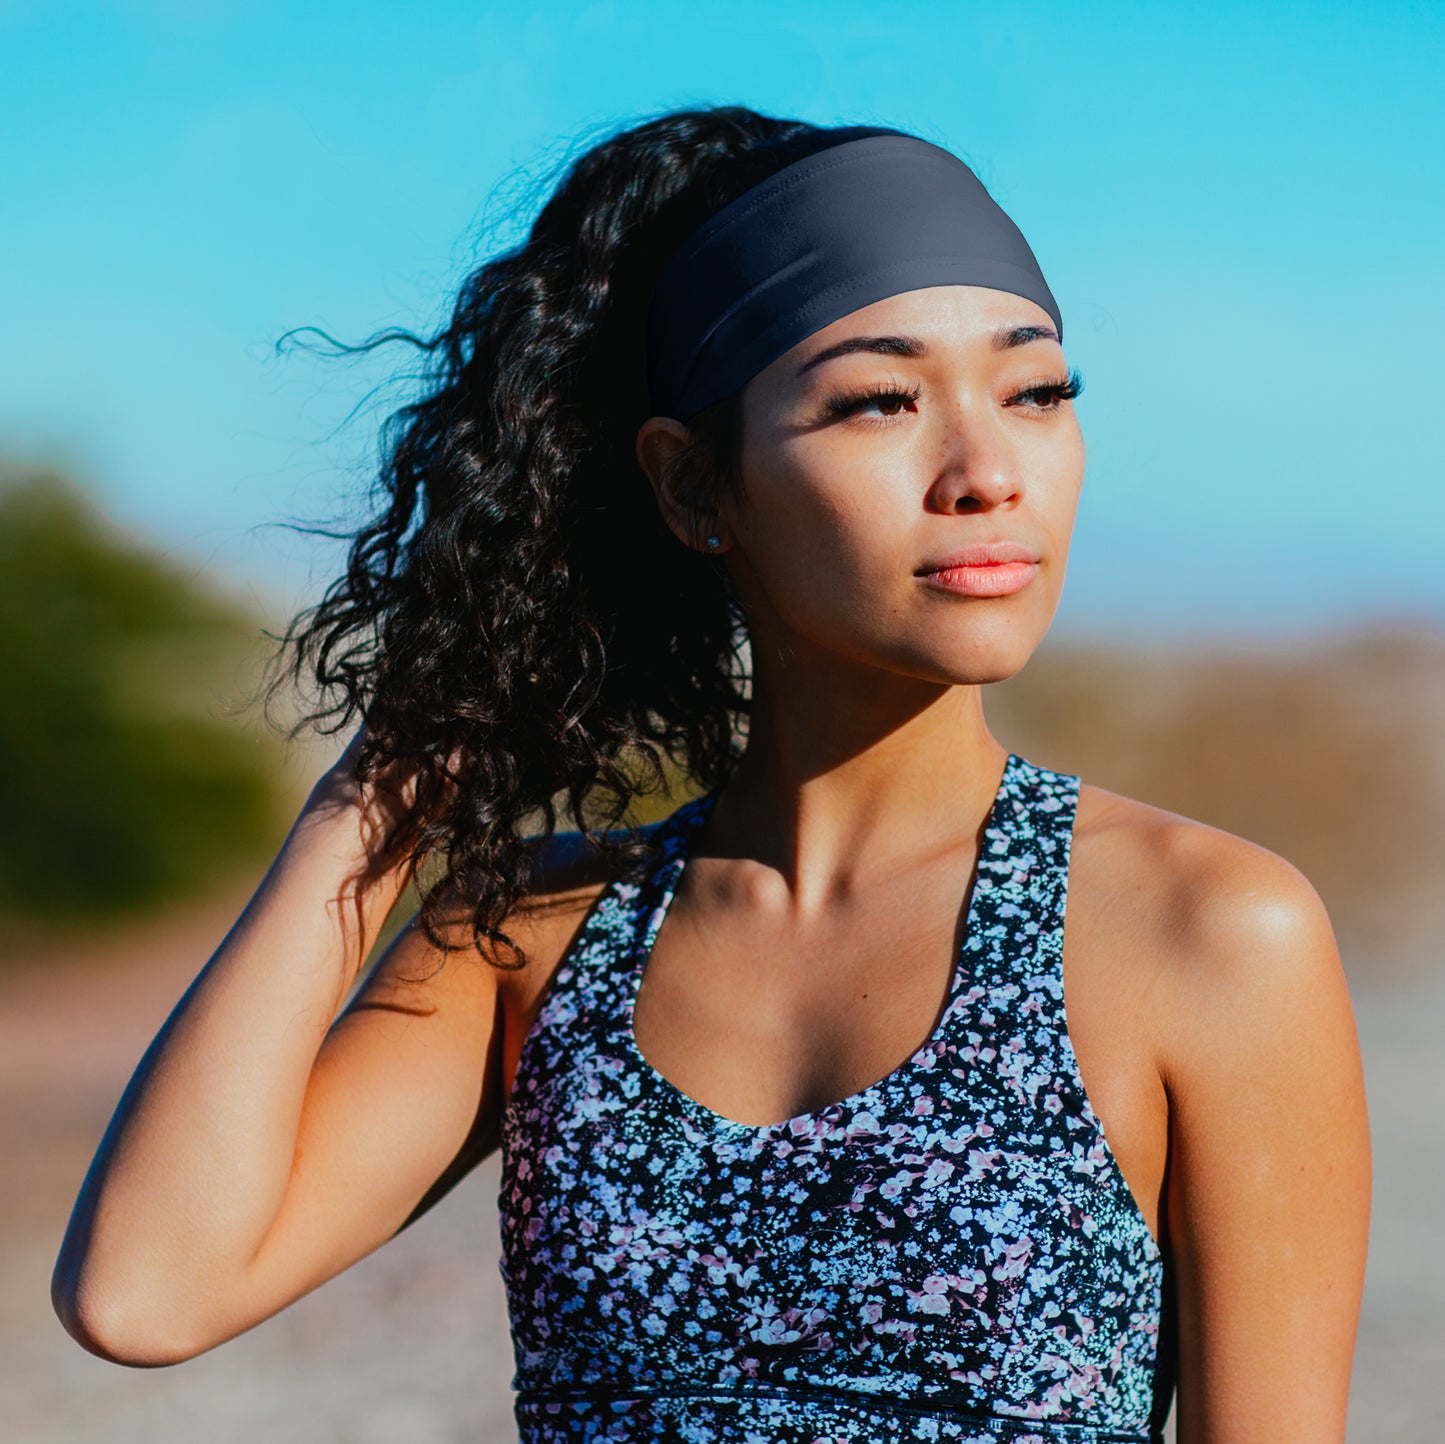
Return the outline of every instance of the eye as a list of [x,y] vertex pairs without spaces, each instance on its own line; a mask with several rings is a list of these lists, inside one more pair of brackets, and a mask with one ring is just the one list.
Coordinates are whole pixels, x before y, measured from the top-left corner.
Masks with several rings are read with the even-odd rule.
[[[884,383],[840,392],[829,397],[824,404],[824,418],[830,419],[858,418],[853,424],[875,429],[887,426],[903,413],[903,407],[915,405],[921,394],[921,386]],[[1082,393],[1084,384],[1082,373],[1071,369],[1065,378],[1038,380],[1015,392],[1009,398],[1009,405],[1022,405],[1028,410],[1044,415],[1059,411],[1064,401],[1072,400]],[[863,414],[868,407],[879,408],[873,416],[866,418]]]
[[839,419],[860,414],[867,406],[875,404],[881,409],[881,416],[863,421],[859,424],[871,427],[889,424],[889,420],[899,415],[902,407],[917,402],[922,390],[918,385],[906,386],[885,384],[837,393],[829,397],[825,403],[824,412],[826,417]]
[[1047,380],[1034,382],[1012,395],[1010,402],[1027,402],[1030,409],[1045,413],[1055,412],[1059,410],[1063,401],[1075,399],[1082,392],[1084,385],[1083,374],[1072,368],[1064,381]]

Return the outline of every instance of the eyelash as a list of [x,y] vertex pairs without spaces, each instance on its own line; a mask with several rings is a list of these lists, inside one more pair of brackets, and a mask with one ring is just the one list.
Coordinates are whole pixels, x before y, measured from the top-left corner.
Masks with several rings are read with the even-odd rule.
[[[921,387],[915,384],[911,386],[885,385],[864,388],[835,394],[825,402],[825,416],[836,419],[852,416],[870,401],[887,400],[916,402],[921,394]],[[1029,396],[1053,398],[1038,409],[1047,415],[1058,411],[1063,401],[1075,399],[1083,391],[1084,381],[1078,369],[1071,369],[1065,381],[1036,382],[1014,393],[1011,402]],[[891,423],[893,416],[872,418],[861,424],[871,427],[885,426]]]

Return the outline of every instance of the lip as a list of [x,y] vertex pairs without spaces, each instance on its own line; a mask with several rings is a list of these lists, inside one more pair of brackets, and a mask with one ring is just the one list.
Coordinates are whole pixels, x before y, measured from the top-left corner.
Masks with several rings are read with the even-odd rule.
[[1036,550],[1019,543],[1001,542],[972,544],[922,568],[915,574],[932,586],[958,594],[981,597],[1006,595],[1020,590],[1030,582],[1037,571],[1040,555]]
[[1036,563],[1041,559],[1038,551],[1023,544],[1005,541],[971,544],[937,561],[925,565],[917,575],[964,567],[988,566],[1014,562],[1027,562]]

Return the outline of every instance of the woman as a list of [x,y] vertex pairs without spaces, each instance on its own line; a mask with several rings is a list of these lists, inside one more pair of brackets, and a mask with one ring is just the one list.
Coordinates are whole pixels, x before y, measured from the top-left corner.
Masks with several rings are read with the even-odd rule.
[[[1370,1149],[1354,1021],[1329,922],[1313,889],[1287,862],[1249,842],[1027,762],[988,731],[981,688],[1022,669],[1056,611],[1085,460],[1057,306],[1023,237],[956,156],[887,127],[824,129],[731,107],[671,113],[606,140],[573,164],[521,247],[477,271],[438,338],[436,387],[398,417],[384,512],[356,535],[350,568],[290,642],[365,727],[317,786],[255,896],[143,1058],[86,1179],[55,1271],[56,1310],[87,1349],[132,1365],[180,1361],[248,1329],[388,1240],[501,1143],[504,1252],[523,1439],[1158,1440],[1176,1389],[1179,1441],[1342,1440],[1366,1246]],[[364,957],[416,866],[436,857],[445,870],[338,1019]],[[626,827],[629,803],[658,783],[666,751],[705,789],[659,825]],[[558,833],[558,795],[607,823]]]

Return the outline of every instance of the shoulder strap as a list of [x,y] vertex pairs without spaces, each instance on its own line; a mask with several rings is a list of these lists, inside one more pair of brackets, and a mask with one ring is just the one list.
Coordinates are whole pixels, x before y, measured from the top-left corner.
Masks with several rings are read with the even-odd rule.
[[972,981],[996,993],[995,1003],[1003,1006],[1019,994],[1020,984],[1040,973],[1059,973],[1072,835],[1080,778],[1056,772],[1016,758],[1002,784],[997,814],[985,832],[985,849],[978,862],[972,927],[964,942],[965,961]]

